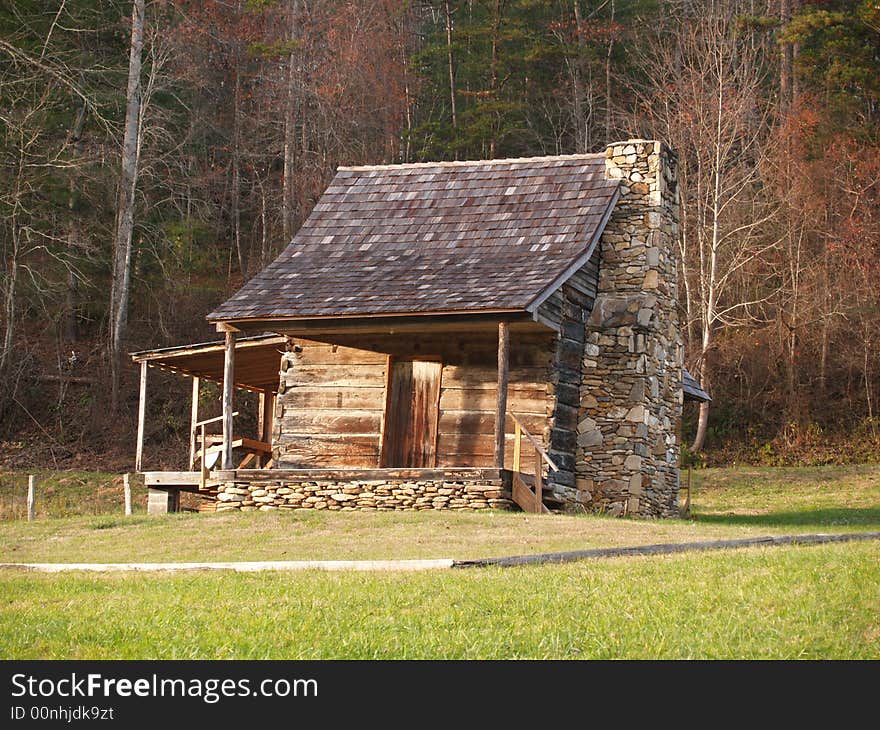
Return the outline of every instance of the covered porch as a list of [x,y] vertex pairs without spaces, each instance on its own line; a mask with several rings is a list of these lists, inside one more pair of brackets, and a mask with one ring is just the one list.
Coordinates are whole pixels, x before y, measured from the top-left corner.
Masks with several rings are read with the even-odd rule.
[[[547,450],[556,399],[552,375],[557,333],[525,316],[380,318],[291,323],[275,335],[249,336],[239,328],[221,324],[225,341],[136,353],[131,358],[141,366],[141,397],[136,462],[151,493],[154,512],[175,510],[179,491],[194,491],[216,499],[217,509],[305,508],[415,509],[507,507],[515,504],[530,511],[545,511],[543,475],[559,468]],[[189,465],[180,471],[144,470],[144,422],[148,367],[157,367],[193,378]],[[222,414],[213,420],[223,431],[202,441],[197,396],[200,378],[223,385]],[[234,391],[240,388],[260,393],[259,433],[250,438],[236,432]]]
[[[286,337],[262,334],[238,339],[231,354],[227,353],[225,340],[134,352],[130,356],[140,369],[137,438],[135,453],[135,470],[143,474],[148,491],[148,511],[155,514],[178,510],[180,491],[211,494],[209,471],[216,466],[267,468],[271,466],[271,438],[281,354],[286,346]],[[146,435],[147,405],[150,391],[149,373],[152,368],[190,378],[192,383],[190,404],[189,453],[187,461],[175,470],[150,470]],[[234,393],[238,389],[258,394],[257,423],[255,433],[247,434],[235,426]],[[205,381],[221,385],[223,406],[221,415],[207,418],[200,411],[200,388]],[[229,358],[239,366],[227,374],[226,363]]]

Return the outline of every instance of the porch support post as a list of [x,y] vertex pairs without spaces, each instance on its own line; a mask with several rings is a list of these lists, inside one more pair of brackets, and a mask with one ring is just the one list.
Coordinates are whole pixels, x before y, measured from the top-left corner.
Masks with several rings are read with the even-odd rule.
[[256,438],[260,441],[265,441],[265,421],[266,417],[267,395],[266,390],[259,391],[258,402],[258,408],[257,431]]
[[[272,393],[267,390],[261,390],[259,393],[257,432],[256,436],[258,441],[266,443],[271,442],[271,423],[273,415],[274,398]],[[258,469],[263,467],[263,461],[264,457],[261,452],[256,455],[256,464]]]
[[147,363],[145,360],[141,362],[140,381],[139,396],[138,419],[135,470],[138,472],[142,471],[145,419],[147,375]]
[[222,414],[223,420],[222,467],[226,470],[233,469],[232,449],[233,433],[233,407],[234,385],[234,366],[236,333],[231,331],[225,331],[225,347]]
[[275,398],[274,393],[268,390],[260,391],[259,398],[259,407],[258,440],[269,443],[271,441],[274,413]]
[[272,442],[274,426],[275,414],[277,399],[276,393],[272,391],[266,391],[266,406],[264,426],[264,441],[268,443]]
[[196,425],[198,422],[200,378],[197,376],[193,376],[192,381],[191,421],[190,434],[190,447],[189,468],[192,472],[195,468],[196,448]]
[[498,327],[497,396],[495,426],[495,445],[494,452],[495,466],[500,469],[504,469],[505,435],[505,426],[507,410],[507,402],[509,375],[509,329],[507,321],[500,321]]

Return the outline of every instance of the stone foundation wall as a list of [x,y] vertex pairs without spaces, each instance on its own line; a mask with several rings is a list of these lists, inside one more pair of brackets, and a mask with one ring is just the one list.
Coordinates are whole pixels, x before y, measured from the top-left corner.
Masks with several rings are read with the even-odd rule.
[[387,479],[383,480],[303,479],[280,478],[276,480],[242,481],[229,481],[218,484],[217,511],[239,510],[243,511],[287,509],[298,510],[306,509],[351,511],[356,510],[380,511],[401,510],[453,510],[510,509],[513,505],[510,496],[510,488],[499,479],[471,480],[439,480]]
[[606,153],[606,175],[621,180],[621,195],[603,235],[598,297],[586,325],[576,455],[576,488],[586,494],[579,502],[591,504],[592,509],[617,515],[628,514],[647,517],[678,515],[679,449],[677,433],[682,403],[681,369],[684,355],[677,313],[678,237],[678,193],[675,155],[659,141],[632,140],[610,146]]

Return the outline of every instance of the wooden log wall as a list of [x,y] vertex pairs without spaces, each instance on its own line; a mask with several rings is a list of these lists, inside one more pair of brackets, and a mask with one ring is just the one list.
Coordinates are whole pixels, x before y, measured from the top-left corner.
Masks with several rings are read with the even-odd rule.
[[588,262],[548,299],[538,310],[544,320],[552,320],[559,331],[555,346],[552,374],[555,395],[549,440],[549,454],[560,470],[547,474],[549,484],[560,498],[566,499],[575,495],[575,458],[585,337],[585,325],[597,297],[600,251],[599,245]]
[[[439,357],[443,360],[436,467],[491,466],[494,460],[494,432],[497,380],[497,341],[494,333],[450,335],[446,334],[398,337],[365,335],[346,341],[345,346],[333,346],[299,339],[293,340],[301,351],[284,355],[273,443],[276,465],[284,467],[347,467],[376,468],[379,462],[388,355],[403,357]],[[556,335],[510,331],[510,374],[507,409],[516,413],[535,436],[548,442],[554,402],[550,368],[555,352]],[[513,429],[509,422],[506,443],[506,463],[512,463]]]
[[[497,343],[494,336],[459,340],[456,352],[446,353],[441,385],[439,437],[438,442],[438,466],[484,466],[494,462],[494,432],[497,395]],[[550,370],[553,336],[526,335],[510,331],[510,364],[507,409],[517,414],[532,433],[540,439],[549,433],[549,418],[552,408],[552,389],[550,385]],[[506,425],[505,464],[511,464],[513,456],[513,426],[509,421]]]
[[273,457],[277,466],[316,467],[374,467],[378,464],[381,427],[383,413],[387,356],[381,353],[296,339],[294,350],[283,354],[273,436]]
[[573,489],[575,485],[575,457],[580,398],[581,375],[585,336],[585,319],[591,310],[594,301],[578,289],[566,283],[561,289],[561,328],[557,338],[552,369],[555,398],[549,438],[549,454],[559,470],[547,475],[549,484]]

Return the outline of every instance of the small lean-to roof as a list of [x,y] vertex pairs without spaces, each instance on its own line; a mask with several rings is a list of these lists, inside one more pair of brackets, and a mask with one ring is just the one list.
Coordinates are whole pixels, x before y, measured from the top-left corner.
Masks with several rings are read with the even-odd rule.
[[[240,338],[235,342],[235,387],[252,390],[278,392],[281,353],[286,350],[286,337],[271,334]],[[201,343],[155,349],[130,353],[132,360],[137,363],[145,362],[150,366],[168,371],[222,383],[224,370],[225,341]]]
[[701,402],[709,402],[712,400],[708,393],[702,389],[698,382],[689,372],[686,368],[683,368],[682,376],[683,375],[682,382],[685,399]]
[[368,167],[342,167],[288,247],[274,261],[207,317],[213,321],[233,321],[418,314],[524,311],[552,291],[587,260],[600,236],[618,196],[618,181],[606,179],[604,154],[447,163],[429,163]]

